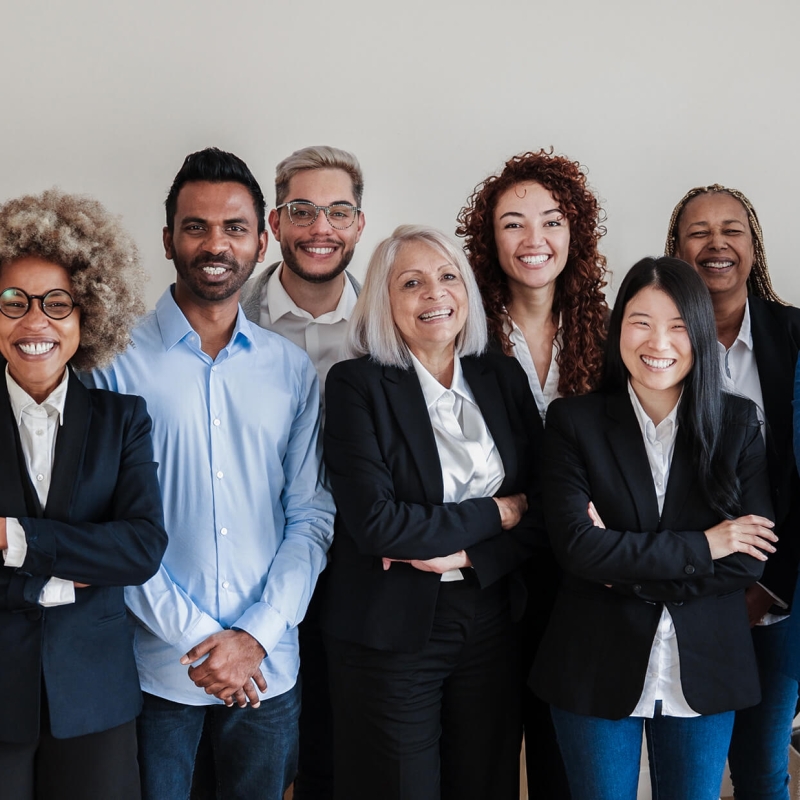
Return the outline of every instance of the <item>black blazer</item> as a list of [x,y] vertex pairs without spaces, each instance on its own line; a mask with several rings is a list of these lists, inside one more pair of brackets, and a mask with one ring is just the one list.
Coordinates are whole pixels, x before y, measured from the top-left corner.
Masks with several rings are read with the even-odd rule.
[[791,603],[800,559],[800,485],[792,445],[793,418],[792,413],[793,386],[795,367],[800,349],[800,309],[750,297],[751,330],[763,399],[767,434],[767,462],[776,522],[776,533],[780,539],[776,552],[767,563],[761,583],[787,603]]
[[[0,742],[29,742],[38,737],[42,680],[46,684],[52,734],[61,739],[109,729],[135,718],[142,703],[122,587],[142,583],[156,572],[167,543],[150,434],[151,424],[143,399],[99,390],[88,390],[70,373],[62,427],[58,431],[51,484],[46,508],[42,511],[26,469],[4,379],[0,383],[0,516],[18,518],[27,536],[27,556],[21,568],[0,567],[0,681],[6,688],[0,711]],[[37,604],[40,590],[52,575],[90,585],[76,591],[76,603],[44,609]]]
[[[422,648],[430,636],[441,576],[394,563],[389,571],[382,570],[381,557],[428,559],[467,550],[482,588],[510,573],[538,548],[547,549],[534,473],[534,460],[541,442],[541,423],[523,370],[515,359],[498,354],[461,358],[462,370],[501,455],[506,476],[496,496],[526,492],[530,508],[516,529],[502,532],[497,504],[490,497],[445,504],[440,460],[422,391],[415,371],[381,366],[367,357],[338,363],[331,368],[326,385],[327,414],[324,439],[324,454],[337,511],[326,607],[323,616],[323,629],[335,637],[379,649],[413,652]],[[521,580],[512,582],[512,609],[519,615],[525,602]]]
[[[544,700],[567,711],[611,719],[626,718],[634,709],[642,692],[651,646],[665,602],[677,631],[683,692],[689,705],[701,715],[749,707],[761,698],[743,591],[761,576],[763,562],[739,553],[713,562],[703,531],[722,521],[699,492],[685,430],[679,427],[662,514],[658,512],[657,500],[640,428],[627,392],[608,395],[600,393],[553,402],[549,407],[545,437],[543,488],[545,514],[551,543],[565,574],[531,677],[531,686]],[[733,420],[726,428],[721,458],[735,468],[741,484],[742,514],[753,513],[773,518],[764,459],[764,447],[753,404],[743,398],[724,395]],[[607,529],[593,527],[586,512],[589,501],[594,503]]]

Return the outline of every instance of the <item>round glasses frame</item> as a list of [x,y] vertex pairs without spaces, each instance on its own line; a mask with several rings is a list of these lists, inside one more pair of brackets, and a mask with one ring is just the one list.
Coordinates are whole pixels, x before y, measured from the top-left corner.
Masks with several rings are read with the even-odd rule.
[[[286,207],[291,224],[301,227],[310,227],[316,222],[320,211],[324,212],[328,223],[337,230],[345,230],[352,227],[362,209],[347,203],[337,203],[327,206],[319,206],[309,201],[288,201],[275,207],[276,211]],[[292,213],[293,206],[297,210],[298,206],[304,213],[313,208],[314,212],[313,217],[304,221],[298,221]],[[340,224],[341,220],[331,219],[331,211],[335,214],[338,213],[353,212],[352,218],[344,225]]]
[[32,295],[17,287],[10,287],[0,292],[0,313],[11,319],[21,319],[31,310],[33,300],[39,300],[42,312],[49,318],[55,320],[63,320],[70,316],[77,305],[68,291],[61,289],[53,289],[42,295]]

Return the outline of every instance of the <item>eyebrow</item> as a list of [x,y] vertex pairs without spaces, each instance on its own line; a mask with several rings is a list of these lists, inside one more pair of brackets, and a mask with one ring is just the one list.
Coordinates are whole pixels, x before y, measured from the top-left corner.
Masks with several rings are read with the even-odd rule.
[[[501,215],[498,219],[502,220],[507,217],[524,217],[525,215],[520,212],[512,211],[508,211]],[[563,211],[559,208],[555,208],[542,212],[539,216],[544,217],[555,213],[563,215]]]
[[[743,226],[746,226],[746,223],[734,218],[734,219],[723,220],[722,225],[739,224]],[[707,226],[710,224],[708,221],[703,220],[691,223],[686,227],[700,226],[704,225]]]
[[[200,223],[201,224],[208,224],[208,220],[200,217],[193,217],[189,216],[182,219],[180,225]],[[224,225],[236,224],[243,225],[253,224],[247,218],[231,218],[222,221]]]
[[[303,198],[295,198],[291,200],[285,202],[290,203],[309,203],[316,206],[326,207],[311,200]],[[327,207],[335,205],[348,205],[355,208],[356,207],[355,203],[348,200],[335,200],[328,204],[327,203]]]
[[[644,312],[639,312],[633,311],[628,314],[628,317],[645,317],[649,319],[653,316]],[[673,318],[671,318],[667,321],[673,322],[671,321],[683,321],[683,317],[679,315]]]
[[[411,267],[406,269],[399,273],[395,276],[399,278],[405,275],[412,274],[423,274],[423,270],[416,268]],[[460,272],[456,266],[450,263],[446,263],[436,268],[438,273],[444,270],[454,270]]]

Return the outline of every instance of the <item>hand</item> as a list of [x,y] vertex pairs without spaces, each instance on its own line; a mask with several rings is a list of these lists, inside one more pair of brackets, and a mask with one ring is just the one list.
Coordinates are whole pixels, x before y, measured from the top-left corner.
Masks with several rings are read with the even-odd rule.
[[440,557],[436,557],[426,560],[411,559],[411,560],[387,558],[382,559],[384,570],[388,570],[393,562],[408,563],[417,570],[442,574],[451,570],[456,569],[471,567],[472,563],[465,551],[462,550],[448,556]]
[[588,505],[588,515],[591,521],[594,526],[602,529],[606,529],[606,527],[602,520],[593,503],[590,501]]
[[73,584],[76,589],[88,588],[91,584],[77,582],[73,581]]
[[190,679],[199,687],[222,700],[230,707],[235,701],[243,708],[248,702],[256,709],[260,703],[256,687],[263,692],[268,688],[260,668],[265,652],[262,646],[246,631],[226,630],[211,635],[186,653],[180,660],[185,666],[209,655],[198,667],[189,666],[188,673]]
[[7,532],[6,517],[0,517],[0,550],[7,550],[8,548]]
[[493,498],[497,504],[500,512],[501,522],[501,528],[504,530],[509,530],[517,525],[520,521],[523,514],[527,511],[528,503],[525,494],[521,493],[513,495]]
[[750,627],[754,627],[760,623],[771,607],[775,602],[773,596],[762,586],[757,583],[749,587],[745,592],[745,597]]
[[716,560],[737,552],[741,552],[763,561],[767,560],[767,553],[775,553],[775,548],[770,542],[778,542],[778,537],[771,531],[775,524],[766,518],[756,515],[748,515],[731,520],[726,520],[704,532],[707,538],[712,559]]

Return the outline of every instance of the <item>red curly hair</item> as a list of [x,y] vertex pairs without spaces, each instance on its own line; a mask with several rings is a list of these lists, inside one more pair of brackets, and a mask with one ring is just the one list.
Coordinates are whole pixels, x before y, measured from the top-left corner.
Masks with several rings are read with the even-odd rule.
[[580,164],[554,154],[552,149],[512,156],[499,175],[491,176],[478,185],[459,214],[456,235],[465,239],[464,247],[480,288],[486,312],[490,336],[498,341],[506,354],[510,355],[513,347],[505,330],[506,310],[512,299],[508,280],[499,263],[494,232],[494,212],[500,195],[513,186],[525,182],[537,182],[551,193],[570,223],[570,243],[566,266],[556,280],[553,314],[560,315],[561,346],[556,358],[559,369],[558,392],[563,396],[584,394],[597,387],[601,374],[606,324],[609,312],[603,289],[606,284],[606,259],[598,250],[599,239],[607,232],[603,223],[605,215],[595,194],[588,188],[584,171]]

